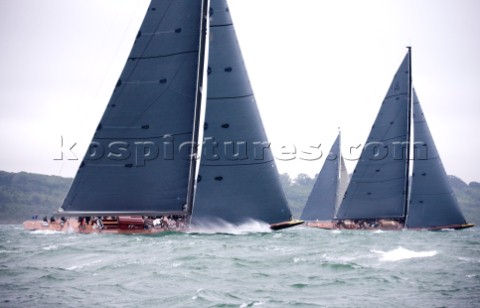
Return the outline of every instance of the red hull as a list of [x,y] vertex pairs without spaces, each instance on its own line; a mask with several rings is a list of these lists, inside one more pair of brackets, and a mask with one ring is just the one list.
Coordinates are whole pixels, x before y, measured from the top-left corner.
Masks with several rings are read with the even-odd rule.
[[331,230],[373,230],[371,231],[380,230],[388,231],[397,230],[404,230],[402,229],[411,230],[421,230],[436,231],[452,229],[455,230],[470,228],[476,226],[473,224],[460,224],[440,226],[436,227],[424,228],[410,228],[404,227],[404,225],[400,223],[387,225],[389,224],[372,227],[368,226],[348,225],[340,225],[335,221],[312,221],[304,223],[307,227]]
[[128,226],[121,226],[119,223],[118,227],[108,227],[100,229],[90,225],[81,226],[77,219],[72,218],[63,223],[57,221],[48,223],[43,221],[35,220],[29,220],[24,222],[23,225],[26,230],[33,231],[51,231],[69,233],[77,233],[88,234],[92,233],[113,234],[154,234],[169,231],[185,231],[185,228],[166,228],[157,226],[146,229],[144,228],[133,228]]
[[[177,227],[171,228],[156,226],[145,228],[143,219],[139,217],[119,217],[118,220],[103,220],[103,228],[97,228],[93,225],[89,224],[85,224],[81,225],[76,218],[71,218],[63,222],[58,221],[50,222],[46,222],[38,220],[29,220],[24,222],[23,225],[26,230],[33,231],[51,231],[69,233],[77,233],[88,234],[92,233],[113,234],[154,234],[168,231],[183,232],[187,231],[187,228],[183,227]],[[293,220],[274,224],[270,224],[270,228],[275,231],[292,227],[305,223],[303,221],[297,220]]]

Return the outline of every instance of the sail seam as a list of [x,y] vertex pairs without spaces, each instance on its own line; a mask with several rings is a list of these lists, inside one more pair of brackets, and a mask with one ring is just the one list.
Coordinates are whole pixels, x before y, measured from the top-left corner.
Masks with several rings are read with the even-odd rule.
[[404,179],[403,175],[402,177],[392,178],[383,180],[371,181],[356,181],[352,183],[379,183],[384,182],[395,181],[400,179]]
[[385,100],[390,98],[404,95],[408,95],[408,93],[398,93],[400,94],[395,94],[389,95],[385,97]]
[[233,23],[229,23],[231,24],[224,24],[214,25],[210,25],[211,28],[222,27],[234,26],[233,25]]
[[250,97],[254,95],[253,93],[250,94],[238,96],[232,96],[228,97],[230,96],[220,97],[209,97],[206,99],[211,100],[217,100],[226,99],[230,99],[245,98]]
[[454,193],[453,189],[452,191],[447,192],[443,193],[433,193],[429,194],[425,193],[419,194],[413,194],[410,196],[435,196],[446,195],[450,195]]
[[255,163],[236,164],[217,164],[213,165],[209,164],[201,164],[201,166],[205,166],[220,167],[227,167],[232,166],[232,167],[236,166],[240,166],[257,165],[264,164],[273,162],[273,159],[268,161]]
[[407,135],[397,135],[399,136],[394,136],[389,138],[383,139],[381,139],[377,141],[372,141],[366,143],[375,142],[379,142],[391,140],[399,138],[406,136]]
[[99,137],[95,137],[94,141],[95,140],[102,139],[102,140],[113,139],[156,139],[165,138],[171,136],[189,135],[193,133],[191,132],[185,132],[187,133],[168,134],[157,136],[138,137]]
[[142,57],[129,57],[129,60],[141,60],[148,59],[165,58],[179,55],[186,54],[198,53],[198,50],[192,50],[190,51],[186,51],[169,54],[163,55],[150,56]]

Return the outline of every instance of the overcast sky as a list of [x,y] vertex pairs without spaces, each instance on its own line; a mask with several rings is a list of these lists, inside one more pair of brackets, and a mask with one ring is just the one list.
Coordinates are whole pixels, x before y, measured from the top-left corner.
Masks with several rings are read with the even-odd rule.
[[[359,152],[348,153],[350,148],[364,144],[388,87],[409,46],[413,48],[413,81],[432,133],[448,174],[454,174],[466,181],[480,181],[480,165],[478,160],[480,149],[480,0],[365,0],[361,1],[317,0],[230,0],[229,4],[247,68],[267,133],[276,154],[279,171],[292,174],[306,173],[312,176],[320,171],[324,159],[305,161],[300,159],[302,149],[321,144],[321,149],[327,153],[336,136],[338,126],[342,131],[342,148],[349,161],[347,167],[351,173]],[[125,62],[149,1],[143,0],[0,0],[0,170],[32,172],[64,176],[74,176]],[[290,155],[281,155],[281,147],[297,149],[296,159],[285,161]],[[71,154],[68,149],[76,143]]]

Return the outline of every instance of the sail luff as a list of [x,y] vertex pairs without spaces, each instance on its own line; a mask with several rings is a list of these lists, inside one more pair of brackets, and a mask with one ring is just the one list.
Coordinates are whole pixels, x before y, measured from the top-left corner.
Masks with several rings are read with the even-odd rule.
[[207,55],[208,45],[208,33],[209,23],[208,12],[210,5],[210,0],[203,0],[202,3],[199,47],[197,79],[195,105],[195,110],[193,128],[190,159],[191,160],[189,174],[188,194],[186,208],[188,222],[190,222],[191,216],[193,210],[198,172],[198,154],[201,149],[200,138],[203,138],[203,131],[200,127],[200,123],[203,123],[206,100],[204,93],[205,88],[204,83],[206,71],[206,62],[208,63]]
[[337,174],[338,178],[337,181],[336,196],[334,212],[333,218],[335,217],[337,212],[344,193],[342,183],[343,185],[343,178],[342,180],[343,172],[342,173],[344,167],[345,169],[345,166],[341,149],[341,132],[339,129],[338,137],[339,141],[338,144],[337,159],[339,160],[337,166],[338,167]]
[[406,136],[407,144],[405,149],[406,153],[405,161],[406,165],[405,171],[406,173],[405,177],[404,198],[404,211],[403,218],[405,221],[408,214],[408,210],[410,199],[410,169],[412,162],[410,158],[410,154],[411,146],[413,142],[412,125],[412,116],[413,118],[412,109],[413,104],[412,93],[412,55],[411,48],[409,45],[408,50],[408,83],[407,106],[407,132]]

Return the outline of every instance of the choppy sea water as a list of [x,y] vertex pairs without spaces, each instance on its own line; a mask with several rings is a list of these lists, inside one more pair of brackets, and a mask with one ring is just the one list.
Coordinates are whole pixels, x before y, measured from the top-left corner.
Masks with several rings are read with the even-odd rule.
[[52,232],[27,232],[18,225],[0,225],[0,307],[147,307],[381,307],[480,307],[480,229],[435,232],[421,231],[380,232],[362,231],[330,231],[300,227],[270,233],[266,225],[252,223],[238,228],[227,227],[214,230],[200,230],[188,233],[166,233],[154,236],[65,234]]

